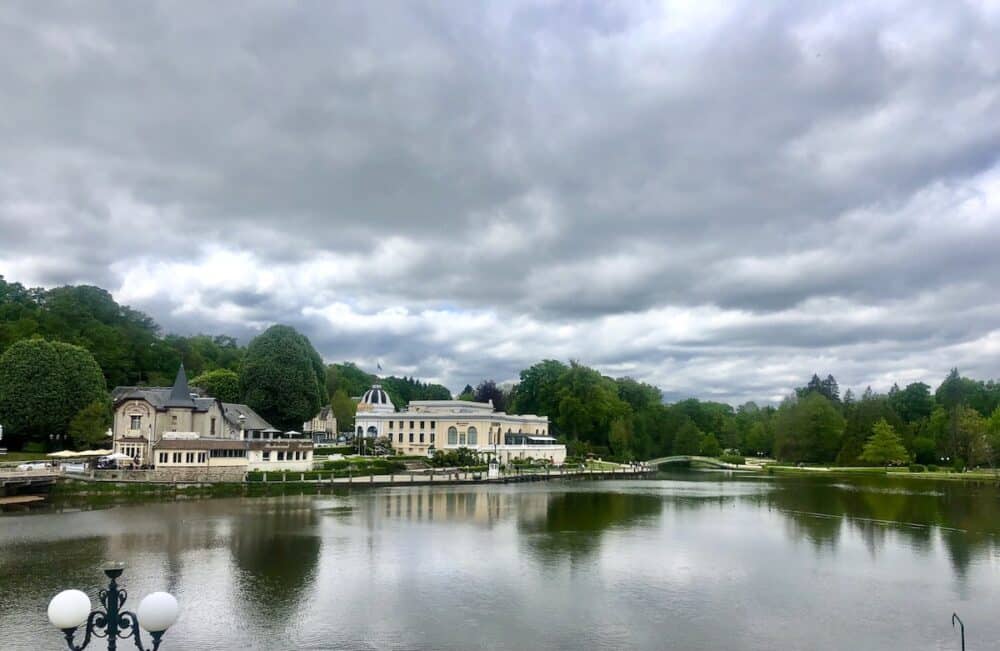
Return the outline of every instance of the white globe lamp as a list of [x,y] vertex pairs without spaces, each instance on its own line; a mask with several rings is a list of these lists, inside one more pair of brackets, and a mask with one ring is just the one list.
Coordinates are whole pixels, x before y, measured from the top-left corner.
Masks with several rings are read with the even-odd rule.
[[50,622],[55,626],[63,630],[76,628],[86,621],[91,611],[91,600],[83,591],[73,589],[60,592],[50,601],[47,612]]
[[151,633],[162,633],[175,623],[179,614],[179,607],[176,598],[167,592],[154,592],[145,597],[140,603],[137,612],[140,627]]

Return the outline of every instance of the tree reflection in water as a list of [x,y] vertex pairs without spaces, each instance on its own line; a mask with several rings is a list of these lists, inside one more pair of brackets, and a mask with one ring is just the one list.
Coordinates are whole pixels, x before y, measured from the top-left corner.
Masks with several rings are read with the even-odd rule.
[[310,593],[314,581],[321,548],[321,538],[316,530],[317,514],[309,500],[293,497],[271,500],[268,510],[258,509],[242,514],[232,528],[231,553],[236,570],[240,596],[250,609],[266,609],[273,614],[269,621],[279,621],[295,610]]
[[993,484],[877,477],[854,477],[848,478],[825,477],[775,480],[773,491],[745,498],[754,503],[776,509],[789,519],[791,536],[806,539],[818,546],[836,547],[844,530],[854,530],[862,536],[872,554],[876,554],[885,546],[886,536],[899,536],[917,550],[929,551],[937,538],[946,548],[955,571],[960,578],[966,575],[973,558],[990,556],[998,550],[997,537],[1000,532],[1000,490]]
[[629,526],[645,518],[659,515],[663,507],[662,497],[645,493],[621,492],[594,492],[572,491],[563,493],[549,493],[543,514],[538,517],[519,517],[518,528],[533,551],[543,560],[561,561],[568,556],[573,563],[594,553],[599,548],[603,534],[612,528]]

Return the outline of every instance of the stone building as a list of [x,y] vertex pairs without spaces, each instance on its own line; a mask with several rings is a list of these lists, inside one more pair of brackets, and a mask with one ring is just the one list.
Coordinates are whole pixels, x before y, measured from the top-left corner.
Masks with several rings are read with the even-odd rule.
[[542,416],[509,414],[495,411],[492,402],[484,403],[455,400],[411,401],[405,411],[398,412],[384,390],[377,384],[366,392],[359,403],[355,419],[355,435],[366,438],[387,437],[399,454],[432,456],[436,450],[467,448],[480,453],[485,457],[496,455],[503,464],[517,458],[546,459],[559,466],[566,458],[566,447],[549,434],[548,418]]
[[189,387],[185,369],[181,364],[172,387],[117,387],[112,392],[114,411],[112,430],[114,451],[131,457],[138,466],[161,468],[234,468],[274,470],[310,470],[312,463],[312,445],[310,441],[287,439],[247,405],[222,402],[218,399],[195,392]]
[[311,420],[303,423],[303,433],[312,437],[313,441],[335,439],[337,435],[337,422],[331,406],[324,406]]

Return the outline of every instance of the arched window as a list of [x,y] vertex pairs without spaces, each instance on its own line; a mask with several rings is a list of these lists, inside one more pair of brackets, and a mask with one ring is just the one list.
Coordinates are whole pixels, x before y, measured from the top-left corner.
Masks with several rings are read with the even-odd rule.
[[448,445],[458,445],[458,433],[456,427],[453,426],[448,428]]
[[478,445],[478,438],[477,429],[471,425],[468,429],[468,436],[467,441],[470,446]]
[[367,434],[369,437],[373,437],[377,436],[377,430],[375,426],[369,426],[367,430]]
[[357,436],[361,436],[363,433],[363,428],[360,426],[357,427],[357,433],[356,431]]

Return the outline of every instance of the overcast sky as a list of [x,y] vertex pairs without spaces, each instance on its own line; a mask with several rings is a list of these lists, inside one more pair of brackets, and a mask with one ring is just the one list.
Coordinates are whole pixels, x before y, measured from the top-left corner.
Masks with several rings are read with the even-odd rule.
[[844,389],[925,380],[936,386],[952,365],[976,378],[1000,377],[1000,2],[884,2],[492,2],[36,2],[0,3],[0,275],[29,285],[98,284],[176,333],[236,334],[243,341],[276,321],[307,333],[324,358],[445,383],[454,390],[487,377],[504,382],[540,358],[577,359],[614,376],[628,375],[659,385],[668,397],[772,401],[816,372],[835,374]]

